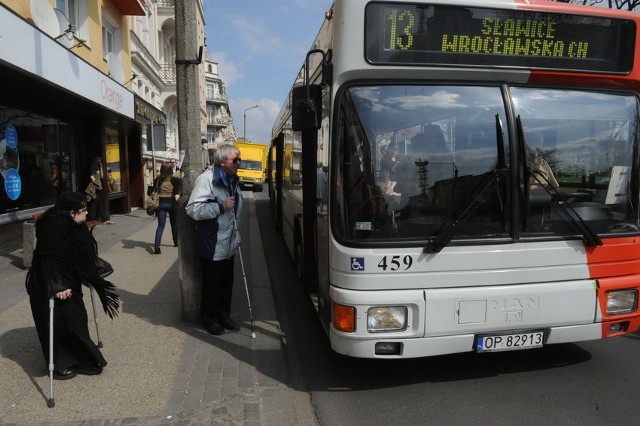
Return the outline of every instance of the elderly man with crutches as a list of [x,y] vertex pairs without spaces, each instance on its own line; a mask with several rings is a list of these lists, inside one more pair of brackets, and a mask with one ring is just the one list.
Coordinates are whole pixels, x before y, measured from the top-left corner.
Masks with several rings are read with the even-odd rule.
[[234,260],[240,244],[240,237],[237,224],[242,211],[243,200],[238,185],[239,181],[236,173],[240,162],[240,150],[234,145],[226,144],[219,147],[214,156],[214,167],[204,172],[197,178],[186,208],[187,214],[196,221],[196,249],[201,262],[202,287],[200,311],[204,329],[214,335],[223,335],[225,330],[238,331],[240,326],[231,319],[230,313],[234,276]]

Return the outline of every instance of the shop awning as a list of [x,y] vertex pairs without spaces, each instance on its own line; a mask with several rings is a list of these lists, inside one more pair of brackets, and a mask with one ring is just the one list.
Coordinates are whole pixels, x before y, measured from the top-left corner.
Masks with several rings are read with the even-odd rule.
[[141,16],[146,15],[144,5],[146,0],[112,0],[112,2],[120,12],[124,15],[134,15]]

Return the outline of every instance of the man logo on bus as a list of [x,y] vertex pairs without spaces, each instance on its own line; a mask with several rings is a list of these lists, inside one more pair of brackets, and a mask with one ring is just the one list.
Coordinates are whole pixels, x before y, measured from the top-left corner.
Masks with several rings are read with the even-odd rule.
[[365,262],[364,258],[356,257],[352,257],[351,260],[351,269],[352,271],[363,270],[365,269]]

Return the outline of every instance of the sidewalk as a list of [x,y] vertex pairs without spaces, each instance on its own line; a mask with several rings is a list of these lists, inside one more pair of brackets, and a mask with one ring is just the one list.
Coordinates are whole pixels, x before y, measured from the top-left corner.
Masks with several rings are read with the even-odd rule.
[[[293,382],[287,366],[258,224],[253,193],[245,192],[246,207],[241,227],[244,265],[250,290],[256,338],[252,339],[242,270],[237,256],[232,315],[242,325],[241,332],[212,337],[197,325],[182,321],[180,284],[178,277],[178,249],[172,246],[168,224],[163,236],[162,255],[151,255],[156,222],[141,209],[126,215],[112,215],[115,225],[100,225],[93,230],[102,256],[114,266],[115,272],[110,278],[118,287],[122,302],[121,314],[112,321],[98,308],[100,339],[103,343],[102,351],[109,364],[101,376],[79,376],[67,381],[54,381],[55,408],[47,408],[49,378],[34,326],[24,285],[26,271],[22,269],[22,249],[0,257],[0,291],[4,296],[0,300],[0,388],[3,395],[0,405],[0,424],[119,425],[197,424],[314,425],[316,421],[308,394],[289,386]],[[97,342],[96,328],[93,322],[90,293],[86,290],[84,296],[90,320],[89,329]]]

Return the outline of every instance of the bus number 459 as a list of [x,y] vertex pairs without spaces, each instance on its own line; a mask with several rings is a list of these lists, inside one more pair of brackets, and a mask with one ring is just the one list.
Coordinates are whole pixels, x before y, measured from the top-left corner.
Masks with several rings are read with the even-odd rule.
[[397,255],[392,256],[384,256],[378,264],[378,267],[384,271],[396,271],[401,269],[408,270],[412,266],[413,260],[410,255],[401,256]]

